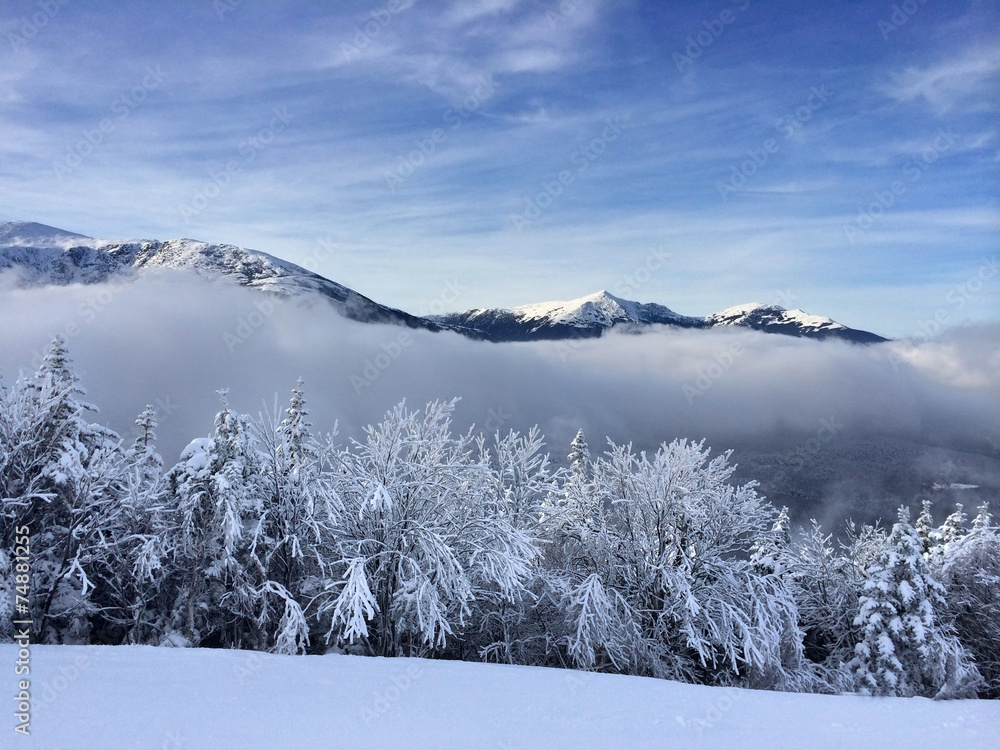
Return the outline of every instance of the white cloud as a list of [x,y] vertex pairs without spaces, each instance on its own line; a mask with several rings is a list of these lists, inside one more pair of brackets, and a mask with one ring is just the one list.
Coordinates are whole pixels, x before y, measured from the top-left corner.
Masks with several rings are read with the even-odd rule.
[[939,112],[945,112],[970,99],[976,99],[976,104],[995,108],[997,101],[997,77],[1000,72],[1000,44],[991,44],[969,50],[958,56],[923,68],[909,67],[894,75],[892,83],[885,91],[895,100],[905,102],[921,99]]

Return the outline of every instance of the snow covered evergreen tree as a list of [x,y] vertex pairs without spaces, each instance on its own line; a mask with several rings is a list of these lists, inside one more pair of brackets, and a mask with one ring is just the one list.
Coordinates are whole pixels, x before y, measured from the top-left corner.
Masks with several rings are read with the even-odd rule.
[[980,507],[971,532],[950,545],[944,557],[941,574],[951,617],[960,640],[973,656],[984,681],[983,692],[984,697],[1000,698],[1000,536],[990,517],[988,506],[984,504]]
[[232,647],[262,648],[266,639],[260,632],[256,618],[260,602],[258,571],[252,569],[248,556],[251,528],[262,511],[261,462],[256,440],[248,420],[230,409],[222,390],[223,408],[216,417],[214,436],[193,440],[182,453],[181,460],[167,475],[173,518],[173,535],[169,549],[177,594],[171,615],[171,627],[193,645],[210,644]]
[[873,695],[906,696],[922,695],[932,697],[945,692],[949,697],[974,693],[978,675],[958,641],[943,627],[939,613],[945,609],[944,589],[933,577],[923,555],[923,544],[909,520],[909,511],[903,506],[889,538],[889,548],[869,571],[859,603],[859,610],[855,623],[863,629],[862,638],[856,647],[856,656],[850,665],[855,675],[859,692]]
[[591,462],[589,449],[584,434],[582,427],[579,430],[571,444],[571,451],[568,456],[570,469],[573,473],[586,476]]
[[785,568],[784,555],[791,542],[790,529],[790,521],[787,507],[782,507],[769,533],[759,539],[754,543],[750,560],[757,570],[764,574],[772,574],[781,575]]
[[968,533],[967,520],[967,516],[964,511],[962,503],[955,504],[955,511],[946,518],[939,530],[941,545],[946,547],[958,540]]
[[259,578],[261,610],[258,620],[267,640],[268,648],[279,653],[293,653],[305,649],[310,640],[305,610],[324,573],[325,537],[335,523],[339,507],[329,489],[328,483],[320,471],[319,449],[311,434],[301,379],[294,389],[283,419],[278,420],[276,412],[261,416],[254,426],[261,457],[261,477],[262,503],[260,515],[254,525],[248,553]]
[[46,642],[85,642],[90,636],[90,618],[96,606],[92,599],[95,573],[108,555],[107,537],[113,537],[121,515],[119,504],[122,452],[117,434],[86,420],[84,414],[97,408],[79,400],[85,393],[72,367],[62,338],[57,336],[33,378],[20,380],[3,392],[0,409],[0,483],[3,505],[0,544],[11,550],[13,529],[27,525],[33,538],[32,618],[36,629],[35,640]]
[[799,614],[799,623],[804,632],[804,655],[816,664],[822,680],[830,691],[837,692],[849,688],[849,682],[842,679],[840,665],[852,657],[857,629],[853,624],[858,608],[858,593],[863,582],[861,574],[851,563],[849,556],[838,552],[831,543],[831,535],[825,534],[819,524],[813,519],[810,530],[790,548],[784,559],[785,575],[790,584]]
[[914,525],[914,527],[922,544],[925,559],[930,560],[936,555],[936,548],[941,544],[941,539],[939,530],[935,528],[931,509],[932,503],[929,497],[922,498],[922,509]]

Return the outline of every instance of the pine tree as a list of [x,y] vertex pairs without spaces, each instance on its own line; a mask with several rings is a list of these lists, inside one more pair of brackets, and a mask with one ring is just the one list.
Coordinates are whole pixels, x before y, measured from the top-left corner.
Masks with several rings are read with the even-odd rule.
[[590,462],[590,454],[583,430],[581,427],[571,443],[571,451],[568,456],[570,470],[575,474],[586,476],[589,470]]
[[969,669],[965,664],[950,668],[943,656],[951,654],[962,659],[962,650],[940,624],[940,614],[945,608],[944,589],[933,577],[923,554],[923,546],[909,519],[909,511],[903,506],[889,538],[889,548],[870,569],[859,602],[859,611],[854,623],[863,629],[862,638],[855,648],[856,655],[851,665],[859,691],[868,694],[890,696],[936,695],[948,686],[950,678],[962,679],[957,673]]
[[987,529],[992,526],[992,516],[989,510],[989,504],[985,502],[977,507],[977,515],[973,522],[973,529],[979,531]]
[[790,520],[787,507],[782,507],[769,533],[759,539],[754,544],[750,560],[756,569],[763,574],[772,574],[781,575],[785,568],[783,557],[791,542],[790,529]]
[[948,516],[940,528],[940,534],[941,544],[947,547],[968,533],[967,520],[967,516],[964,512],[962,503],[956,503],[954,512]]
[[167,475],[175,522],[171,547],[178,595],[171,617],[172,627],[193,645],[205,642],[231,647],[259,647],[263,639],[256,621],[260,603],[260,574],[252,566],[248,554],[251,526],[260,515],[262,501],[260,457],[249,421],[229,408],[225,391],[220,391],[224,409],[217,414],[214,436],[193,441],[182,453],[180,462]]
[[932,502],[929,497],[924,497],[922,501],[922,510],[916,521],[914,526],[922,545],[925,559],[931,559],[935,553],[935,549],[940,543],[940,532],[935,528],[931,511]]
[[9,550],[14,527],[28,526],[34,540],[43,540],[34,556],[32,619],[35,623],[37,640],[52,642],[85,642],[90,638],[91,616],[96,608],[93,592],[108,575],[111,545],[107,542],[118,535],[122,521],[122,453],[118,436],[107,428],[87,422],[83,413],[97,409],[79,400],[85,393],[73,369],[63,339],[57,336],[35,375],[28,379],[20,379],[4,394],[0,410],[0,442],[6,444],[0,476],[3,493],[3,519],[13,522],[0,524],[0,540]]

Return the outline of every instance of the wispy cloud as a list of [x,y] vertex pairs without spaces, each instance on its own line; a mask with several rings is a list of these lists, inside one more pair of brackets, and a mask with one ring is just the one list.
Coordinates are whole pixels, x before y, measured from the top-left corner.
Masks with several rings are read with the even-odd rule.
[[[27,45],[0,47],[0,183],[0,214],[103,236],[195,236],[244,244],[300,261],[317,235],[335,233],[345,250],[321,272],[396,306],[415,308],[423,286],[433,286],[453,268],[467,277],[471,304],[530,302],[558,287],[567,298],[610,285],[635,249],[671,242],[671,253],[696,259],[643,289],[646,299],[699,313],[745,301],[788,283],[809,291],[799,304],[818,313],[845,287],[844,259],[851,259],[855,324],[891,334],[907,331],[899,310],[920,308],[923,279],[949,274],[952,264],[995,250],[994,228],[957,219],[986,211],[1000,187],[996,166],[997,45],[968,32],[1000,20],[990,9],[930,3],[887,43],[877,32],[878,13],[835,2],[811,13],[808,25],[788,10],[744,1],[730,23],[720,20],[723,8],[696,3],[502,0],[438,3],[239,4],[221,16],[204,0],[184,0],[156,10],[68,2]],[[901,178],[944,127],[955,139],[865,235],[864,246],[850,247],[841,229]],[[158,64],[168,75],[67,177],[52,168],[70,152],[91,151],[87,140],[118,98],[140,84],[147,68]],[[510,218],[564,171],[575,178],[527,232],[513,232]],[[279,106],[292,116],[289,126],[250,158],[240,148],[262,131]],[[580,155],[616,117],[629,124],[623,135],[581,171]],[[235,158],[239,169],[210,203],[194,217],[181,212]],[[0,10],[0,25],[15,30],[38,2],[15,0]],[[392,190],[386,176],[409,161],[420,167]],[[898,293],[892,306],[866,291],[886,283]],[[740,181],[739,191],[720,195],[719,184]],[[696,54],[680,71],[673,54]],[[486,79],[492,82],[489,97],[476,96]]]
[[1000,95],[1000,41],[988,45],[978,46],[952,58],[924,67],[908,67],[893,76],[892,82],[885,91],[894,99],[903,102],[922,100],[939,113],[945,113],[972,100],[975,108],[997,109]]

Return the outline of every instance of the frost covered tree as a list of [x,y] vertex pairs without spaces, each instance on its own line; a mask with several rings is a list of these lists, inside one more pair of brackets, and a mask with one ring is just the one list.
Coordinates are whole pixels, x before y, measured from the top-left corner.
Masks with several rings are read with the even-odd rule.
[[85,415],[97,409],[79,399],[86,394],[71,366],[63,339],[57,336],[34,376],[20,379],[0,394],[0,487],[3,505],[0,544],[10,550],[15,527],[28,526],[33,540],[32,616],[36,630],[35,639],[45,642],[85,642],[90,636],[90,620],[96,606],[92,598],[95,573],[108,555],[108,537],[113,538],[120,520],[121,466],[123,455],[118,436],[107,428],[88,422]]
[[493,607],[497,600],[517,601],[536,552],[530,536],[500,513],[490,467],[485,461],[472,459],[472,434],[452,436],[449,421],[456,401],[429,403],[422,416],[400,404],[377,425],[367,428],[364,440],[334,454],[330,479],[344,507],[333,540],[339,560],[333,560],[319,614],[327,619],[327,642],[366,653],[386,656],[446,654],[485,600]]
[[324,572],[325,537],[336,520],[339,506],[320,470],[320,447],[312,437],[301,379],[293,390],[290,404],[279,421],[276,408],[269,414],[262,414],[253,425],[261,458],[261,498],[260,514],[253,526],[248,554],[258,578],[262,610],[258,618],[266,636],[269,649],[282,653],[299,652],[309,644],[309,629],[305,610]]
[[252,525],[260,515],[262,505],[261,464],[255,437],[248,419],[230,410],[223,390],[223,409],[216,415],[214,436],[194,440],[182,452],[179,463],[168,472],[167,478],[173,522],[173,532],[168,551],[177,595],[171,612],[172,640],[182,638],[193,645],[212,644],[233,647],[259,647],[264,640],[257,627],[256,616],[260,598],[254,571],[248,567],[247,553]]
[[951,545],[944,556],[941,574],[951,617],[960,640],[971,653],[984,680],[983,696],[993,698],[1000,698],[1000,536],[992,522],[987,505],[981,505],[971,531]]
[[[532,542],[546,538],[550,532],[552,500],[557,497],[564,470],[551,468],[549,454],[544,452],[544,440],[536,426],[523,435],[512,430],[505,435],[495,432],[491,444],[481,437],[476,440],[478,461],[484,468],[483,479],[486,491],[483,511],[488,515],[502,520]],[[511,663],[535,663],[544,657],[544,627],[540,624],[545,608],[540,600],[550,591],[544,568],[538,564],[541,553],[536,544],[520,589],[512,594],[485,581],[481,582],[477,599],[463,645],[471,653],[490,660]]]
[[571,443],[571,451],[567,457],[569,462],[570,469],[573,473],[585,476],[588,472],[589,466],[591,461],[589,449],[583,431],[581,427]]
[[922,544],[925,559],[929,560],[936,555],[936,548],[940,545],[941,541],[939,529],[935,528],[931,510],[932,502],[929,497],[922,498],[922,506],[921,511],[914,525],[915,530]]
[[974,694],[979,678],[965,651],[951,633],[942,625],[940,613],[945,609],[944,589],[933,577],[923,554],[923,544],[909,520],[909,512],[904,506],[888,540],[888,549],[870,569],[859,602],[859,611],[854,624],[862,628],[862,637],[855,650],[856,657],[849,665],[855,676],[858,690],[864,694],[898,696],[956,696]]
[[[594,524],[579,524],[565,534],[566,556],[583,573],[590,565],[599,575],[603,598],[594,581],[576,573],[567,590],[570,635],[563,640],[571,653],[585,656],[584,666],[598,645],[616,667],[620,659],[607,650],[609,643],[589,644],[579,639],[586,634],[617,634],[628,641],[618,654],[628,654],[630,672],[690,680],[725,683],[743,679],[756,684],[776,685],[799,679],[801,641],[794,601],[784,581],[778,576],[760,574],[747,559],[754,542],[768,532],[777,514],[750,485],[732,486],[728,481],[735,467],[729,465],[729,452],[711,460],[703,444],[679,440],[662,446],[653,457],[634,454],[629,446],[610,445],[610,451],[593,463]],[[606,621],[599,627],[580,627],[578,613],[603,613]]]
[[781,575],[785,567],[785,553],[791,543],[790,528],[790,520],[787,507],[782,507],[769,533],[763,536],[754,543],[750,561],[760,573]]
[[967,520],[967,516],[964,511],[962,503],[955,504],[955,511],[947,517],[939,529],[940,541],[941,545],[946,547],[958,540],[968,533]]
[[804,633],[804,655],[821,668],[820,673],[829,689],[836,692],[847,687],[840,673],[840,665],[851,658],[856,640],[856,629],[853,623],[857,612],[858,592],[863,582],[862,574],[852,564],[848,555],[838,552],[831,542],[832,536],[824,533],[819,524],[813,519],[810,529],[791,547],[784,559],[785,575],[790,584],[799,614],[799,623]]

